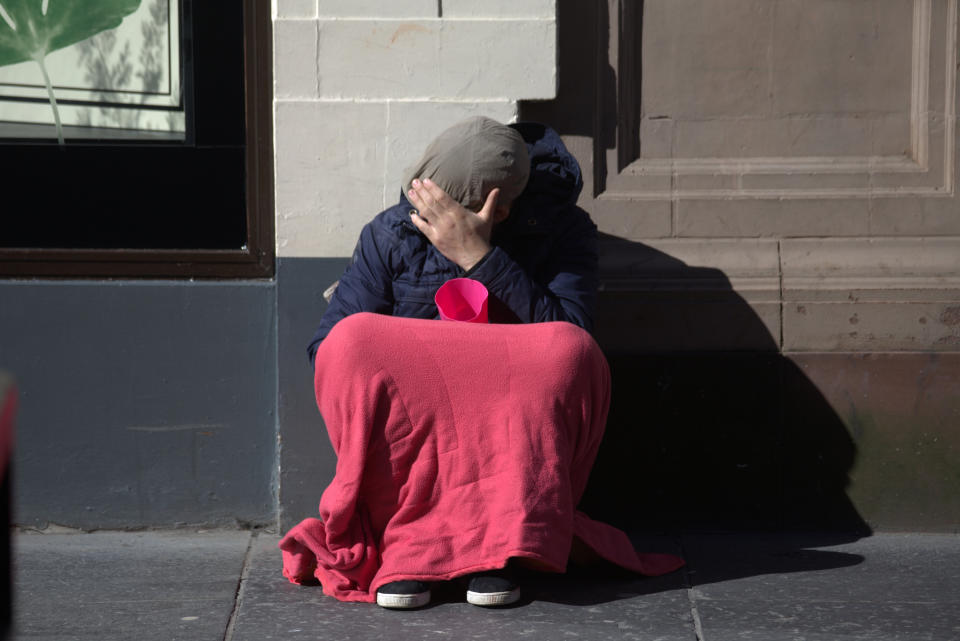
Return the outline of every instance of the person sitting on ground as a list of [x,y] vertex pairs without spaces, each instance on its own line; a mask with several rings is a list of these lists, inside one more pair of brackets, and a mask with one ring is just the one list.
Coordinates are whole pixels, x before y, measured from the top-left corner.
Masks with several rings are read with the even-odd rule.
[[[336,476],[321,498],[319,519],[307,519],[283,537],[284,574],[297,584],[319,578],[325,592],[341,600],[368,601],[392,608],[421,607],[430,601],[430,582],[466,578],[468,603],[486,606],[507,605],[520,599],[520,590],[506,568],[517,563],[552,572],[564,572],[573,549],[588,549],[608,560],[649,575],[675,570],[683,561],[668,555],[637,555],[624,533],[576,511],[600,442],[609,406],[609,368],[591,335],[598,283],[596,227],[576,202],[582,183],[579,166],[552,128],[530,122],[507,126],[479,116],[448,128],[428,146],[422,159],[408,170],[400,201],[365,225],[350,264],[341,277],[307,352],[314,366],[316,398],[338,457]],[[490,325],[439,321],[434,296],[445,281],[465,277],[482,283],[488,291]]]

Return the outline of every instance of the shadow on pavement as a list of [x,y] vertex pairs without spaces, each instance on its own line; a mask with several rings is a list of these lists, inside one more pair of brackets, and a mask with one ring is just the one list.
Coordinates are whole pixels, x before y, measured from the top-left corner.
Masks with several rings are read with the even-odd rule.
[[[580,605],[756,575],[814,571],[856,565],[864,559],[860,555],[815,549],[854,541],[872,532],[846,494],[858,450],[845,425],[800,367],[779,352],[779,345],[764,322],[719,269],[690,265],[642,243],[601,235],[602,288],[595,335],[608,356],[613,378],[613,397],[606,433],[581,508],[589,515],[629,531],[639,551],[668,552],[687,557],[688,567],[669,577],[637,579],[606,569],[549,579],[542,598]],[[733,533],[716,538],[706,533]]]

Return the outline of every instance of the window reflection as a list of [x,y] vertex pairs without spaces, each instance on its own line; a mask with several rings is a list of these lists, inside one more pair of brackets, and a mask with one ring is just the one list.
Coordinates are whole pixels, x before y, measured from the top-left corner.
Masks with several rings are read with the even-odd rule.
[[[184,140],[187,132],[182,90],[180,6],[176,0],[40,0],[0,0],[0,138],[58,138],[52,101],[55,101],[65,140],[78,139]],[[43,70],[48,74],[53,99],[46,85]],[[46,46],[46,56],[35,49]],[[41,44],[28,42],[30,34]],[[22,59],[32,49],[29,59]],[[75,41],[69,44],[71,33]]]

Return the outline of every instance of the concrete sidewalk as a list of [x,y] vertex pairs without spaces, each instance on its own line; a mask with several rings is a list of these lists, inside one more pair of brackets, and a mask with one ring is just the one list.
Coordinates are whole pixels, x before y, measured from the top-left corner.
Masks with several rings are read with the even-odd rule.
[[281,576],[276,534],[235,531],[163,531],[159,532],[99,532],[87,534],[19,534],[14,538],[16,639],[183,640],[197,641],[329,639],[339,641],[386,639],[535,639],[626,639],[671,641],[788,640],[955,641],[960,638],[960,535],[889,534],[845,542],[833,537],[794,535],[687,535],[635,542],[683,552],[689,567],[661,578],[570,575],[524,577],[524,601],[507,609],[482,609],[463,603],[461,590],[450,584],[434,590],[434,603],[419,611],[388,611],[372,605],[341,603],[323,595],[320,588],[291,585]]

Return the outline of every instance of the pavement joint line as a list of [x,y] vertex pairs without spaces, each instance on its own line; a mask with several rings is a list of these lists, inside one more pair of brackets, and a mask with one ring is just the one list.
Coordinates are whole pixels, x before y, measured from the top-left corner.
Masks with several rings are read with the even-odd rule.
[[[701,620],[696,601],[696,597],[691,576],[691,571],[689,565],[685,564],[682,569],[685,592],[690,606],[690,612],[693,623],[695,636],[698,641],[706,641]],[[689,555],[684,544],[684,538],[682,534],[678,538],[681,556],[685,559],[690,559]]]
[[687,595],[690,605],[694,628],[694,632],[696,636],[697,641],[706,641],[703,631],[702,623],[699,614],[693,589],[688,587],[685,591]]
[[251,532],[247,545],[243,560],[242,567],[235,594],[233,606],[224,632],[223,641],[232,641],[234,635],[236,624],[242,604],[247,581],[249,577],[250,567],[250,563],[253,551],[253,547],[257,537],[257,532]]

